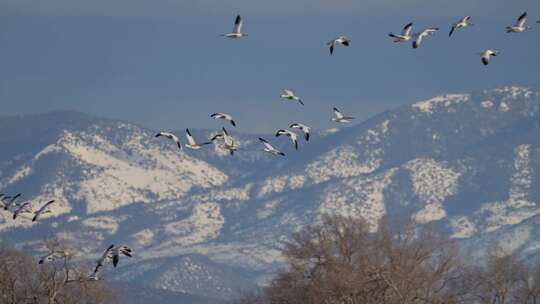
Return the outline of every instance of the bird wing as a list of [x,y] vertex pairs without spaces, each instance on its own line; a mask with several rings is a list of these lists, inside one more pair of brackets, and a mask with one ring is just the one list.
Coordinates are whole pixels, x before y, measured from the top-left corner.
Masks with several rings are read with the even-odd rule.
[[242,19],[240,15],[237,15],[236,19],[235,20],[233,31],[235,33],[241,33],[243,23]]
[[263,138],[259,138],[259,139],[264,146],[268,149],[271,150],[275,150],[275,148],[271,145],[268,143],[268,141]]
[[341,119],[345,116],[335,107],[334,108],[334,113],[337,119]]
[[196,143],[190,131],[188,130],[190,129],[186,129],[186,137],[190,145],[196,145]]
[[411,23],[413,22],[409,23],[404,27],[402,32],[402,36],[410,36],[411,30],[412,32],[412,27],[413,23]]
[[449,37],[451,37],[456,28],[456,25],[453,25],[449,33]]
[[527,12],[524,12],[517,20],[516,27],[523,27],[527,19]]

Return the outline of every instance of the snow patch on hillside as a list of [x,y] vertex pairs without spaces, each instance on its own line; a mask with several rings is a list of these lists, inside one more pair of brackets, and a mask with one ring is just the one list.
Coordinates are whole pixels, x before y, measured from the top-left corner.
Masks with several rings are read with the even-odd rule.
[[398,169],[394,168],[372,177],[358,177],[345,180],[328,187],[324,192],[321,198],[322,201],[319,210],[319,214],[340,214],[346,216],[360,217],[364,218],[369,225],[371,230],[374,231],[378,228],[378,222],[386,212],[384,201],[384,189],[390,184],[391,178]]
[[425,207],[416,213],[415,218],[418,223],[425,223],[441,219],[445,217],[446,213],[443,207],[444,200],[457,192],[460,173],[454,171],[442,162],[438,162],[433,159],[415,159],[406,163],[404,167],[410,171],[414,191],[423,203],[425,203]]
[[504,226],[517,224],[540,213],[540,209],[535,202],[528,199],[528,194],[532,185],[534,172],[530,165],[530,157],[531,145],[521,145],[515,148],[515,157],[513,167],[514,171],[510,180],[511,184],[509,191],[508,200],[484,203],[476,214],[477,217],[482,220],[484,232],[492,232]]
[[319,159],[308,164],[306,171],[309,178],[316,184],[329,180],[332,178],[341,178],[350,177],[373,172],[379,167],[382,161],[380,156],[383,152],[382,149],[371,150],[368,154],[366,158],[361,160],[356,147],[349,145],[343,145],[333,149],[319,158]]
[[171,239],[174,243],[186,246],[195,244],[216,238],[219,234],[221,229],[225,222],[225,219],[221,213],[220,207],[217,203],[208,202],[196,204],[193,208],[191,216],[186,219],[179,221],[170,223],[165,226],[165,232],[173,238]]
[[452,105],[470,101],[470,95],[466,94],[449,94],[435,97],[428,100],[417,102],[412,105],[412,108],[424,113],[429,114],[433,114],[436,108],[440,106],[448,107]]

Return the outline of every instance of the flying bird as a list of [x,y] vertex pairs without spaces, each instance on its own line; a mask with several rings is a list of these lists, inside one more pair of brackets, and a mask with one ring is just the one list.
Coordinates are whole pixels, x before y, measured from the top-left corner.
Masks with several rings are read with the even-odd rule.
[[174,141],[180,150],[182,150],[182,146],[180,141],[178,137],[172,133],[168,132],[161,131],[155,135],[156,138],[162,136],[163,136]]
[[92,276],[97,275],[98,272],[100,267],[103,267],[105,262],[109,259],[110,259],[110,253],[113,248],[114,248],[114,244],[111,244],[103,253],[101,257],[96,261],[96,268],[95,266]]
[[328,47],[329,46],[330,53],[332,56],[334,49],[334,47],[337,45],[342,45],[346,47],[348,47],[350,44],[350,40],[345,36],[340,36],[335,39],[327,43]]
[[10,201],[6,203],[4,203],[4,210],[8,210],[15,201],[16,199],[22,195],[22,193],[20,193],[16,194],[16,195],[12,197]]
[[114,247],[109,251],[112,259],[113,265],[113,267],[116,267],[119,261],[121,253],[122,254],[128,257],[132,257],[132,249],[126,246],[122,246],[120,247]]
[[307,126],[299,123],[294,123],[290,125],[289,128],[296,129],[300,129],[302,132],[306,141],[309,141],[310,133],[310,127]]
[[186,129],[186,137],[188,141],[188,144],[185,144],[186,147],[191,149],[196,150],[200,149],[202,146],[207,145],[213,143],[211,142],[196,143],[189,129]]
[[475,25],[470,22],[471,17],[470,16],[466,16],[464,17],[454,24],[453,25],[449,33],[449,37],[451,37],[453,33],[457,30],[470,26]]
[[46,203],[40,208],[36,211],[34,213],[34,217],[32,218],[32,222],[33,222],[39,219],[39,217],[43,214],[52,212],[47,208],[51,205],[51,204],[55,202],[55,200],[50,200],[50,201]]
[[25,202],[25,203],[21,205],[16,209],[14,210],[13,215],[13,220],[15,220],[20,214],[27,213],[32,213],[30,207],[31,202]]
[[265,146],[264,151],[269,153],[273,155],[279,155],[284,156],[286,155],[282,152],[278,150],[271,145],[269,143],[266,139],[259,137],[259,141]]
[[394,43],[402,42],[406,42],[410,40],[412,38],[411,34],[413,23],[411,22],[404,26],[403,30],[402,30],[401,34],[399,34],[389,33],[388,35],[393,38]]
[[531,27],[527,26],[525,26],[525,24],[527,20],[527,12],[524,12],[517,20],[514,26],[510,26],[506,27],[506,32],[509,33],[519,33],[523,32],[528,29],[531,29]]
[[280,95],[281,98],[285,99],[299,102],[302,105],[304,105],[303,101],[290,90],[285,89],[284,91],[283,89],[283,94]]
[[220,138],[220,136],[223,140],[223,144],[219,146],[221,148],[229,151],[230,155],[234,155],[234,153],[238,148],[238,146],[235,141],[233,137],[230,136],[225,128],[222,128],[223,133],[219,136],[217,135],[213,137],[216,138]]
[[298,150],[298,142],[296,133],[293,132],[289,130],[279,129],[281,130],[278,130],[275,136],[278,137],[282,135],[288,136],[293,144],[294,144],[296,150]]
[[487,49],[480,53],[482,63],[487,66],[490,62],[492,56],[496,56],[500,53],[498,52],[500,51],[496,50]]
[[52,251],[48,254],[44,256],[42,256],[38,262],[38,264],[42,264],[52,262],[56,260],[57,258],[66,256],[66,253],[63,251],[56,250]]
[[229,122],[232,126],[236,127],[236,124],[231,115],[224,113],[222,113],[218,112],[213,114],[209,117],[211,117],[215,119],[222,119]]
[[350,117],[346,116],[339,111],[335,106],[333,109],[335,116],[332,120],[333,121],[340,123],[349,123],[355,117]]
[[415,49],[419,48],[423,41],[423,40],[432,35],[440,29],[438,28],[427,28],[421,32],[414,35],[415,39],[412,45],[414,49]]
[[248,36],[248,34],[242,33],[242,29],[243,21],[240,15],[237,15],[236,19],[235,20],[233,31],[231,33],[223,34],[221,35],[230,38],[241,38],[247,36]]

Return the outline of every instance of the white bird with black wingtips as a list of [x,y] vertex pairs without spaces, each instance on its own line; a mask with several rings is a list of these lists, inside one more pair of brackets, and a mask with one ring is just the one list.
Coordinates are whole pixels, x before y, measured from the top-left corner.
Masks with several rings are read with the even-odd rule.
[[188,141],[188,144],[185,144],[186,147],[190,149],[197,150],[201,148],[202,146],[207,145],[213,143],[211,142],[196,143],[196,142],[191,133],[188,128],[187,130],[186,128],[186,137]]
[[432,35],[440,29],[438,28],[427,28],[421,32],[414,35],[415,39],[412,45],[414,49],[415,49],[419,48],[423,41],[428,37]]
[[4,203],[4,210],[8,210],[10,208],[17,198],[19,198],[22,194],[23,193],[19,193],[15,195],[16,196],[11,197],[11,199],[7,202]]
[[12,219],[14,220],[20,215],[24,213],[32,213],[30,204],[32,203],[30,202],[25,202],[16,209],[14,210]]
[[506,32],[509,33],[520,33],[525,31],[526,30],[531,29],[531,27],[527,26],[525,26],[525,24],[527,20],[527,12],[524,12],[517,20],[514,26],[510,26],[506,27]]
[[59,250],[55,250],[44,256],[42,256],[38,262],[38,264],[42,264],[46,263],[53,262],[58,258],[61,258],[66,256],[66,252]]
[[233,30],[231,33],[223,34],[221,35],[230,38],[241,38],[249,35],[242,32],[243,21],[240,15],[237,15],[234,25]]
[[98,271],[99,271],[100,267],[103,267],[106,261],[111,257],[110,253],[113,248],[114,248],[114,244],[111,244],[103,253],[101,257],[97,260],[96,261],[96,267],[94,268],[93,275],[97,275]]
[[236,124],[231,115],[224,113],[218,112],[213,114],[209,117],[211,117],[215,119],[222,119],[228,122],[233,126],[236,127]]
[[500,51],[496,50],[487,49],[480,53],[481,57],[481,60],[484,65],[489,65],[492,56],[496,56],[500,53],[498,52]]
[[290,125],[289,128],[301,130],[303,134],[306,141],[309,141],[310,135],[310,127],[300,123],[294,123]]
[[229,135],[229,134],[225,128],[221,128],[223,132],[220,137],[219,135],[214,136],[214,138],[218,138],[219,137],[223,138],[223,144],[219,146],[221,148],[229,151],[230,155],[234,155],[234,153],[239,147],[236,143],[233,137]]
[[286,155],[282,152],[273,147],[266,139],[259,137],[259,141],[265,146],[264,151],[269,153],[273,155],[279,155],[284,156]]
[[280,95],[281,98],[293,101],[297,101],[298,102],[302,105],[304,105],[303,101],[290,90],[285,89],[284,91],[283,89],[283,94]]
[[180,140],[177,136],[170,132],[159,131],[155,136],[156,138],[161,136],[165,137],[174,141],[179,149],[182,150],[182,146]]
[[333,120],[332,121],[340,123],[349,123],[352,119],[353,121],[354,117],[346,116],[340,111],[335,107],[333,109],[335,117],[331,119]]
[[131,258],[132,256],[132,249],[126,246],[121,246],[119,247],[114,247],[110,250],[110,254],[112,259],[113,267],[116,267],[119,261],[121,253],[123,255]]
[[330,53],[332,56],[334,49],[334,47],[338,45],[342,45],[346,47],[348,47],[350,44],[350,40],[345,36],[340,36],[335,39],[327,43],[328,47],[329,46]]
[[296,133],[293,132],[289,130],[281,129],[279,130],[278,130],[275,136],[278,137],[284,135],[290,138],[291,141],[294,145],[296,150],[298,150],[298,142]]
[[54,203],[55,201],[56,200],[51,200],[46,203],[40,208],[36,211],[34,213],[34,217],[32,218],[32,222],[36,221],[44,214],[52,212],[48,209],[50,205]]
[[413,24],[412,22],[411,22],[404,26],[404,27],[401,34],[399,34],[389,33],[388,35],[393,38],[393,42],[395,43],[406,42],[412,39],[411,33]]
[[471,17],[470,16],[466,16],[464,17],[454,24],[453,25],[449,33],[449,37],[451,37],[454,32],[458,30],[462,29],[466,27],[474,25],[470,21]]

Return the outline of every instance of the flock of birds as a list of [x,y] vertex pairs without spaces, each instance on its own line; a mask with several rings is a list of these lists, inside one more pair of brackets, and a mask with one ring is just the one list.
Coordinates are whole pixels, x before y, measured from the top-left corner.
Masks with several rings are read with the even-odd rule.
[[[40,206],[34,211],[31,202],[16,203],[17,199],[22,196],[21,192],[11,197],[0,192],[0,206],[5,210],[11,210],[14,220],[25,214],[32,214],[32,222],[37,221],[44,214],[52,212],[49,208],[56,200],[51,200]],[[116,246],[112,243],[103,253],[97,261],[92,273],[86,278],[74,280],[65,279],[68,282],[85,280],[90,281],[102,280],[98,275],[101,268],[110,262],[116,268],[121,256],[132,257],[133,253],[132,249],[126,246]],[[238,141],[230,135],[223,126],[221,131],[205,142],[197,142],[188,128],[185,132],[187,142],[184,146],[193,150],[197,150],[216,141],[220,141],[219,147],[227,151],[232,155],[239,149]],[[416,49],[420,47],[425,39],[437,32],[439,28],[427,28],[418,33],[412,34],[413,24],[412,22],[405,25],[400,34],[388,33],[395,43],[404,43],[412,41],[412,48]],[[310,127],[300,123],[293,123],[286,129],[280,129],[276,132],[275,137],[285,136],[289,138],[296,150],[298,150],[298,134],[294,132],[298,130],[307,143],[310,138]],[[506,33],[522,33],[532,27],[526,26],[527,16],[526,12],[519,17],[514,25],[506,27]],[[243,22],[241,16],[237,15],[232,32],[224,34],[222,36],[235,39],[249,36],[242,31]],[[51,249],[48,254],[40,258],[39,264],[52,262],[68,255],[64,250]],[[465,16],[451,26],[449,37],[458,31],[473,25],[470,16]],[[331,56],[338,45],[346,47],[350,46],[350,39],[342,35],[327,43]],[[258,137],[263,147],[263,151],[275,156],[286,156],[283,152],[275,148],[266,138]],[[280,96],[282,99],[297,103],[304,106],[303,100],[292,91],[285,88]],[[355,118],[347,116],[334,106],[334,116],[331,120],[337,123],[348,123]],[[181,151],[183,146],[179,138],[171,132],[160,131],[154,137],[164,137],[173,141]],[[486,49],[480,53],[482,64],[488,65],[492,57],[499,54],[499,50]],[[234,127],[238,126],[230,114],[218,112],[211,115],[211,118],[223,120]]]
[[[0,192],[0,207],[7,211],[11,211],[13,220],[20,218],[24,218],[24,214],[32,214],[31,221],[33,222],[38,221],[40,217],[44,214],[53,212],[49,208],[56,200],[50,200],[33,211],[31,202],[16,203],[16,200],[22,196],[22,193],[17,193],[16,195],[10,196]],[[96,262],[96,266],[91,274],[82,280],[93,281],[101,280],[98,274],[101,267],[110,261],[115,268],[119,261],[121,254],[132,258],[132,249],[126,246],[118,246],[110,245]],[[42,264],[55,261],[59,259],[68,256],[68,252],[54,248],[51,248],[49,253],[39,259],[38,264]],[[73,280],[66,278],[66,282],[70,282],[81,281],[81,279]]]

